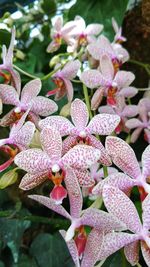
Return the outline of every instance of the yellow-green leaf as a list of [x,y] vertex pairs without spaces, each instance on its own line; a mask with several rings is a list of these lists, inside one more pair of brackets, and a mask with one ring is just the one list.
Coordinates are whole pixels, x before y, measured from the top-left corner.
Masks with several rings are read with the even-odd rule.
[[15,183],[16,182],[18,177],[18,173],[15,172],[15,170],[11,170],[9,171],[2,176],[0,180],[0,189],[2,189],[6,188],[6,187],[11,185]]

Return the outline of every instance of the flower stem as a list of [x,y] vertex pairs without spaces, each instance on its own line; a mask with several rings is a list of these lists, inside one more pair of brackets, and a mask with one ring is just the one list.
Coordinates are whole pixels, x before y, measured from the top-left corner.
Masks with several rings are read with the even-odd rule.
[[31,77],[29,78],[36,79],[40,77],[38,77],[33,75],[21,69],[17,66],[13,64],[13,67],[18,71],[26,76]]
[[150,64],[145,63],[137,61],[138,60],[134,60],[130,59],[129,62],[140,66],[144,68],[148,74],[149,76],[150,74]]
[[124,250],[122,249],[121,249],[122,263],[122,267],[126,267],[126,259],[124,254]]
[[105,179],[108,175],[108,171],[107,166],[103,165],[103,169],[104,177]]
[[83,84],[83,91],[85,99],[85,100],[88,110],[90,118],[91,120],[93,117],[92,112],[90,107],[90,103],[88,93],[87,86],[86,88],[85,84]]

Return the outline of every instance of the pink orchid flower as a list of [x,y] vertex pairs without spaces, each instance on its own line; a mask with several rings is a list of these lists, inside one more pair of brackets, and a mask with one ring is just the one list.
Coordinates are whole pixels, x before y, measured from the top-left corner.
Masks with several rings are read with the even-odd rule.
[[150,142],[150,101],[148,98],[144,98],[140,100],[138,105],[139,111],[139,117],[137,118],[133,118],[126,121],[126,127],[130,129],[135,129],[131,135],[131,142],[134,143],[136,142],[138,138],[142,131],[143,129],[144,131],[144,138],[149,144]]
[[150,225],[150,218],[149,214],[150,206],[150,195],[147,196],[143,202],[142,205],[143,214],[142,215],[143,225],[142,225],[137,211],[134,205],[130,199],[121,191],[117,188],[108,186],[105,186],[103,190],[103,197],[104,203],[106,207],[110,214],[116,217],[126,225],[127,227],[133,234],[127,233],[120,233],[122,232],[117,233],[113,232],[106,235],[103,242],[99,256],[99,259],[105,259],[110,255],[123,247],[124,247],[124,252],[127,259],[130,263],[133,266],[137,264],[139,260],[139,244],[141,246],[142,253],[147,266],[150,266],[150,239],[149,235]]
[[[4,77],[5,81],[6,85],[7,84],[10,82],[15,87],[19,94],[20,90],[20,76],[18,72],[14,70],[13,65],[13,53],[15,37],[15,28],[12,28],[12,32],[10,44],[8,50],[7,49],[5,45],[3,45],[2,50],[2,58],[3,62],[4,63],[0,64],[0,76]],[[10,74],[8,74],[3,71],[6,71]]]
[[[92,147],[84,145],[80,145],[76,146],[70,150],[62,157],[62,141],[61,137],[59,133],[56,129],[48,128],[44,128],[41,133],[40,137],[43,150],[34,148],[22,152],[18,154],[15,158],[15,163],[21,168],[28,172],[23,178],[20,184],[20,188],[24,190],[28,190],[33,188],[40,184],[49,178],[55,185],[50,195],[51,198],[58,204],[62,203],[62,200],[67,196],[67,192],[65,188],[61,185],[62,181],[66,179],[67,173],[66,169],[69,166],[73,168],[86,169],[88,168],[99,159],[100,155],[100,151]],[[71,179],[73,178],[69,177]]]
[[97,88],[98,88],[94,94],[91,101],[91,108],[92,110],[96,110],[100,104],[103,96],[104,94],[107,98],[107,103],[112,106],[116,105],[116,98],[121,97],[126,97],[130,98],[136,95],[138,91],[135,87],[131,87],[130,85],[133,81],[135,79],[135,75],[131,72],[127,71],[119,71],[115,74],[113,65],[110,59],[107,55],[103,55],[101,58],[100,63],[100,68],[101,72],[98,70],[88,70],[84,71],[81,75],[81,80],[87,87],[92,89]]
[[[10,131],[9,137],[5,139],[1,139],[0,142],[0,149],[10,156],[10,159],[8,160],[0,166],[0,172],[6,169],[7,169],[14,160],[14,158],[19,151],[20,151],[27,148],[30,144],[33,136],[34,135],[35,127],[33,123],[29,121],[24,124],[26,118],[28,114],[29,110],[28,109],[17,123],[13,125]],[[16,148],[14,149],[8,145],[12,145]]]
[[112,19],[112,25],[115,32],[114,43],[119,43],[119,44],[126,41],[126,39],[123,35],[122,37],[122,27],[119,27],[116,20],[113,18]]
[[74,21],[67,22],[63,27],[63,19],[62,17],[58,17],[55,22],[53,26],[52,32],[51,34],[52,42],[48,45],[47,50],[47,52],[52,52],[50,53],[57,51],[60,47],[62,43],[62,41],[65,41],[68,45],[72,43],[72,37],[70,35],[71,31],[76,27],[76,22]]
[[39,120],[39,115],[42,116],[47,116],[57,111],[58,108],[55,102],[42,96],[37,96],[39,93],[41,89],[41,82],[38,78],[27,83],[22,90],[21,94],[18,93],[15,89],[15,88],[9,85],[0,84],[0,97],[2,100],[3,104],[7,104],[15,106],[12,110],[1,119],[0,124],[2,126],[8,126],[17,121],[28,108],[30,108],[30,110],[29,114],[31,118],[31,120],[35,121],[35,122]]
[[101,113],[112,114],[117,114],[120,118],[121,120],[119,124],[116,128],[115,130],[116,134],[118,134],[122,131],[129,132],[128,128],[125,125],[126,120],[127,122],[127,118],[133,117],[137,115],[138,113],[138,106],[136,105],[127,105],[125,102],[125,101],[124,97],[119,97],[117,100],[117,101],[116,105],[112,107],[112,106],[107,105],[103,106],[100,106],[98,110],[100,114]]
[[52,116],[40,121],[38,125],[42,128],[47,127],[47,125],[55,127],[60,132],[61,136],[70,135],[63,141],[63,153],[66,153],[70,148],[74,146],[78,143],[82,143],[98,148],[101,152],[101,156],[100,161],[105,165],[110,165],[111,163],[110,159],[104,148],[102,144],[93,134],[103,135],[107,135],[111,134],[116,127],[120,121],[120,117],[116,115],[100,114],[97,115],[92,118],[88,125],[89,115],[87,107],[84,102],[79,99],[75,99],[71,105],[71,116],[73,124],[67,119],[61,116]]
[[103,25],[101,24],[96,23],[90,24],[87,26],[86,27],[85,20],[80,16],[76,16],[74,22],[75,20],[76,26],[72,31],[70,35],[74,37],[74,44],[68,47],[68,51],[73,51],[77,49],[78,47],[83,46],[87,46],[87,44],[92,43],[90,42],[96,41],[95,35],[96,37],[103,29]]
[[81,64],[79,60],[75,60],[67,63],[63,68],[63,69],[56,72],[53,77],[53,80],[57,87],[56,89],[52,90],[47,93],[47,96],[54,95],[55,93],[55,100],[58,100],[65,96],[67,94],[68,101],[71,102],[73,98],[74,90],[72,85],[71,80],[76,77],[77,73],[81,66]]
[[102,55],[106,55],[110,57],[114,66],[116,72],[118,70],[121,65],[129,59],[129,55],[126,49],[124,48],[119,44],[116,44],[112,43],[112,45],[106,36],[100,35],[100,37],[98,37],[97,41],[92,43],[87,46],[87,49],[91,56],[95,59],[99,61]]
[[[76,267],[92,267],[95,265],[99,258],[98,257],[99,253],[103,240],[104,236],[103,232],[93,228],[88,236],[85,245],[81,255],[80,253],[78,244],[76,243],[74,239],[72,239],[66,243],[68,248]],[[66,232],[67,231],[62,230],[60,230],[60,233],[65,240]],[[80,235],[80,239],[82,238]]]
[[118,187],[122,190],[128,194],[133,186],[138,186],[141,194],[141,200],[143,200],[144,199],[146,195],[150,193],[150,186],[147,181],[147,180],[150,175],[150,145],[145,149],[142,155],[142,170],[140,170],[140,167],[133,150],[126,142],[121,139],[117,137],[107,137],[106,140],[106,149],[111,157],[114,164],[125,173],[119,173],[113,174],[109,176],[101,182],[96,185],[92,192],[95,194],[101,194],[103,186],[107,184],[112,185]]
[[89,226],[97,229],[102,232],[108,232],[114,230],[126,229],[125,225],[122,223],[120,223],[120,220],[116,220],[114,216],[112,216],[106,212],[94,208],[90,208],[86,210],[82,211],[83,201],[81,190],[79,186],[78,181],[72,169],[71,168],[67,168],[68,175],[65,178],[66,187],[68,192],[69,199],[70,205],[70,214],[66,211],[62,205],[57,205],[54,200],[49,198],[41,195],[29,195],[29,198],[33,199],[37,201],[52,210],[65,217],[71,221],[71,224],[65,235],[65,239],[67,242],[71,240],[74,236],[75,232],[76,229],[82,226],[88,225]]

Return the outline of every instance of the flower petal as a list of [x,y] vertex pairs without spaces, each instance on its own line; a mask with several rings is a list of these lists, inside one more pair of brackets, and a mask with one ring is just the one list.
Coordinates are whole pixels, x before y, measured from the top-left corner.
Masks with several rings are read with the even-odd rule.
[[138,107],[135,105],[126,105],[122,112],[122,116],[129,117],[133,117],[137,115],[138,113]]
[[148,230],[150,229],[150,195],[148,194],[142,203],[142,209],[143,211],[142,215],[143,223],[143,227]]
[[81,191],[77,178],[73,169],[69,168],[67,168],[66,171],[65,179],[65,183],[67,190],[69,198],[70,206],[70,214],[72,218],[79,218],[82,209],[83,201]]
[[39,185],[44,182],[47,178],[47,173],[45,172],[46,173],[41,172],[43,173],[32,174],[28,173],[24,175],[19,185],[19,188],[23,190],[29,190]]
[[87,208],[89,209],[85,210],[81,218],[81,224],[83,225],[87,225],[95,228],[99,230],[99,231],[103,231],[106,233],[110,231],[114,231],[114,230],[118,231],[122,230],[126,230],[126,225],[115,217],[113,215],[101,210],[99,210],[95,208]]
[[70,134],[70,132],[74,127],[70,121],[66,118],[62,116],[52,116],[48,117],[44,119],[39,122],[39,127],[42,129],[48,127],[55,127],[56,130],[60,132],[60,134],[62,137]]
[[61,158],[62,148],[62,140],[59,132],[54,128],[44,128],[41,132],[41,133],[40,137],[42,146],[44,151],[49,155],[49,159],[50,158],[57,161],[58,160]]
[[149,265],[150,267],[150,249],[144,241],[141,241],[141,248],[143,256],[144,259],[148,267]]
[[92,230],[88,236],[88,237],[85,248],[84,253],[83,259],[82,260],[81,267],[93,267],[97,261],[98,260],[98,256],[103,240],[103,233],[95,229],[92,229]]
[[58,205],[56,204],[55,201],[48,197],[47,197],[40,195],[31,195],[27,196],[31,199],[32,199],[39,202],[41,204],[52,210],[61,215],[65,217],[70,220],[71,220],[71,216],[69,214],[63,207],[64,206]]
[[61,72],[61,74],[63,77],[64,78],[71,80],[76,77],[77,73],[81,66],[81,64],[79,60],[75,60],[73,61],[69,61],[64,67]]
[[32,122],[28,121],[22,126],[22,127],[15,135],[14,137],[13,135],[13,139],[16,144],[16,145],[20,145],[24,147],[25,148],[30,145],[32,139],[35,131],[35,126]]
[[137,235],[133,234],[123,233],[108,233],[105,237],[103,242],[99,256],[99,259],[103,260],[118,250],[134,241],[138,239]]
[[13,87],[9,85],[4,84],[0,84],[0,97],[3,103],[4,104],[8,104],[16,106],[19,104],[19,96],[17,92],[14,87]]
[[88,170],[74,169],[74,171],[77,177],[78,181],[80,185],[81,186],[86,187],[90,187],[94,185],[95,183],[95,181]]
[[119,173],[119,172],[110,175],[103,180],[101,181],[93,188],[92,193],[97,195],[102,195],[103,187],[106,185],[113,186],[120,189],[122,191],[126,193],[128,193],[133,186],[135,185],[135,181],[128,176],[122,173]]
[[103,76],[111,82],[113,80],[114,74],[114,68],[111,60],[110,57],[109,57],[106,55],[102,55],[101,59],[100,60],[100,68]]
[[36,79],[32,80],[26,84],[22,90],[21,97],[21,102],[26,104],[30,103],[32,99],[36,97],[39,93],[41,89],[42,84],[40,79]]
[[148,178],[146,177],[150,176],[150,145],[148,145],[144,151],[142,155],[142,171],[144,178]]
[[116,81],[120,89],[121,88],[128,87],[133,81],[135,79],[135,75],[131,72],[127,71],[118,71],[115,77],[115,81]]
[[76,136],[68,136],[63,142],[62,151],[62,155],[64,155],[72,148],[77,144],[76,140]]
[[135,96],[138,92],[138,90],[134,87],[130,87],[132,86],[128,87],[125,87],[120,90],[118,94],[120,96],[129,97],[130,98]]
[[16,122],[15,118],[14,117],[14,109],[13,109],[7,113],[1,120],[0,118],[0,126],[5,127],[9,126]]
[[[74,262],[76,267],[80,267],[79,258],[77,248],[74,240],[72,238],[70,241],[66,242],[66,244],[70,253],[71,256]],[[66,231],[62,230],[59,231],[62,236],[64,239],[65,241]]]
[[37,97],[33,99],[32,104],[31,111],[41,116],[48,116],[57,111],[58,109],[58,107],[56,103],[52,100],[42,96],[37,96]]
[[104,88],[101,87],[97,89],[93,95],[91,101],[91,110],[97,110],[97,109],[101,103],[102,100],[104,95]]
[[132,119],[127,120],[125,124],[127,128],[132,129],[139,127],[142,127],[143,129],[143,124],[140,120],[136,118],[132,118]]
[[97,35],[103,30],[104,26],[101,24],[95,23],[91,23],[93,24],[90,24],[86,27],[85,32],[87,35]]
[[101,86],[104,85],[104,80],[102,74],[97,70],[87,70],[83,72],[82,73],[80,78],[83,83],[88,87],[92,89],[93,89],[100,86],[101,84]]
[[89,119],[89,115],[87,107],[85,103],[79,99],[76,98],[72,103],[71,106],[71,117],[73,122],[76,127],[78,127],[79,131],[81,129],[82,131],[82,129],[84,130],[87,124]]
[[144,129],[142,128],[140,128],[140,127],[136,129],[132,132],[130,141],[132,142],[130,143],[135,143],[140,135],[142,130]]
[[139,260],[139,240],[135,241],[131,243],[126,246],[125,245],[124,252],[126,257],[129,263],[133,266],[137,264]]
[[123,172],[132,177],[136,179],[136,178],[140,176],[141,174],[140,168],[134,152],[132,148],[123,140],[117,137],[112,137],[108,136],[110,137],[106,137],[106,150],[107,150],[109,155],[111,156],[113,161],[116,166],[120,168]]
[[87,169],[88,168],[97,161],[100,157],[100,152],[99,150],[94,148],[90,146],[84,145],[77,145],[71,149],[64,155],[62,159],[62,163],[63,163],[65,167],[70,167],[68,166],[75,168]]
[[90,122],[87,128],[91,134],[108,135],[110,135],[115,129],[119,123],[120,121],[120,117],[117,115],[103,114],[99,114],[95,116],[94,116]]
[[53,28],[54,26],[54,28],[58,33],[60,31],[63,25],[63,19],[60,15],[60,17],[58,17],[54,23]]
[[134,205],[130,199],[120,190],[117,188],[106,185],[103,189],[103,197],[104,203],[108,211],[124,223],[125,223],[129,230],[135,233],[139,233],[141,231],[141,227],[142,227],[138,213]]
[[73,86],[70,80],[64,79],[63,80],[65,84],[66,93],[67,93],[68,102],[71,102],[73,99],[74,91]]
[[35,149],[30,149],[23,151],[16,155],[15,159],[14,160],[15,164],[21,168],[22,169],[32,174],[36,174],[40,172],[45,172],[45,171],[50,169],[51,163],[51,162],[47,154],[45,153],[40,149],[34,148]]

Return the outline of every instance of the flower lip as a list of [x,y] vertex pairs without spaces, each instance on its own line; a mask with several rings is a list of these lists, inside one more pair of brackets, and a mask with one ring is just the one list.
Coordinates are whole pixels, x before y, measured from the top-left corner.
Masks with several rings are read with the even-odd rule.
[[79,136],[82,138],[85,138],[87,135],[85,131],[83,130],[79,132]]
[[21,108],[20,107],[16,107],[14,111],[16,113],[20,113],[21,112]]
[[60,170],[60,166],[58,164],[54,164],[52,167],[52,172],[55,173],[59,172]]
[[112,83],[112,87],[117,87],[118,85],[114,80]]

